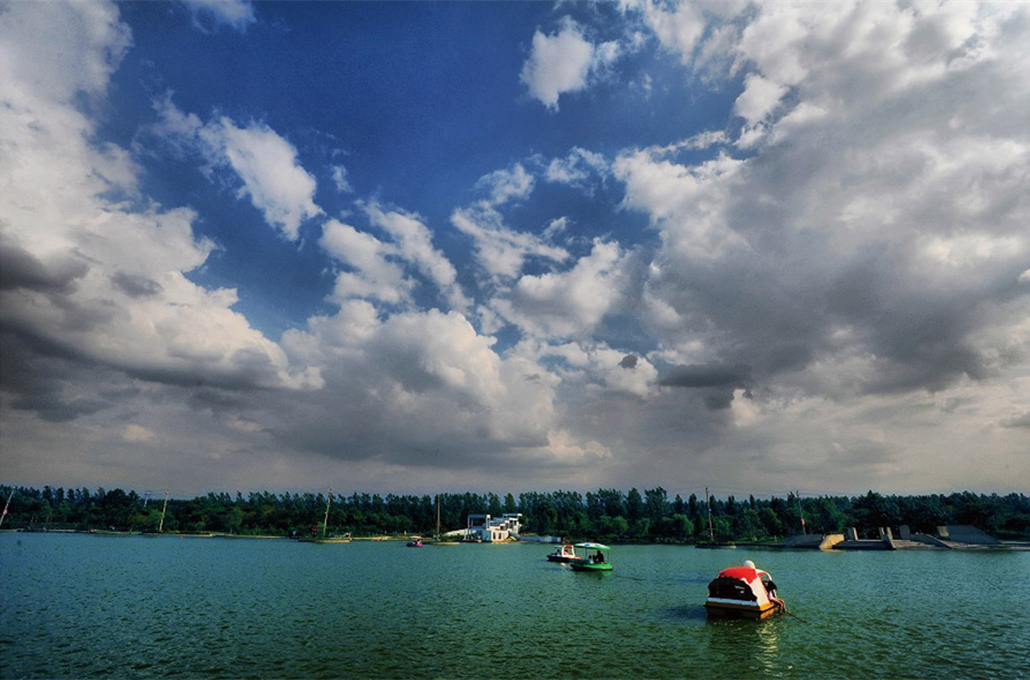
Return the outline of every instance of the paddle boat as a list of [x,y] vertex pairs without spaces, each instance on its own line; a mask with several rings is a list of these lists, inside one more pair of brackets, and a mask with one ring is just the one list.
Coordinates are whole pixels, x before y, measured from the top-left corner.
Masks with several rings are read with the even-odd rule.
[[575,547],[584,549],[588,551],[596,551],[594,554],[568,563],[574,571],[584,571],[597,572],[610,571],[614,568],[609,557],[605,554],[610,551],[610,547],[599,543],[591,542],[585,542],[574,545]]
[[581,561],[585,559],[584,557],[576,554],[575,547],[571,544],[565,544],[546,556],[548,561],[562,563],[570,563],[576,561]]
[[406,543],[406,547],[423,547],[424,544],[421,536],[411,536],[409,541]]
[[743,565],[722,570],[715,579],[708,584],[709,596],[703,604],[709,616],[716,617],[761,619],[786,610],[785,602],[777,597],[776,586],[768,572],[756,568],[754,562],[748,560]]

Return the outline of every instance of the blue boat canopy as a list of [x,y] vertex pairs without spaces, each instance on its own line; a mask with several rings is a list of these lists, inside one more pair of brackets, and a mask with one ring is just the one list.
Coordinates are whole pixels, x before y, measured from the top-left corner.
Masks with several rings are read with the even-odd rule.
[[599,543],[591,542],[585,542],[583,543],[576,544],[576,547],[582,548],[590,550],[597,550],[606,551],[610,550],[610,547]]

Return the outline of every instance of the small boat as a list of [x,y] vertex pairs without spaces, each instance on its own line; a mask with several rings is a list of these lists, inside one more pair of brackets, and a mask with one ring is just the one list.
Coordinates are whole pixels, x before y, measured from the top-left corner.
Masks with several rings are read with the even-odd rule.
[[754,563],[748,559],[743,566],[733,567],[721,571],[716,578],[708,584],[709,595],[704,604],[708,615],[714,617],[762,619],[787,609],[785,602],[777,596],[776,586],[768,572],[756,568]]
[[576,554],[575,547],[571,544],[565,544],[546,556],[548,561],[562,563],[570,563],[574,561],[583,561],[585,558]]
[[592,555],[567,563],[576,571],[580,571],[601,572],[614,570],[609,557],[605,554],[610,551],[610,547],[599,543],[591,542],[585,542],[574,545],[575,547],[582,548],[588,551],[592,550],[597,551]]
[[423,547],[424,545],[423,541],[421,536],[411,536],[409,541],[406,543],[406,547]]

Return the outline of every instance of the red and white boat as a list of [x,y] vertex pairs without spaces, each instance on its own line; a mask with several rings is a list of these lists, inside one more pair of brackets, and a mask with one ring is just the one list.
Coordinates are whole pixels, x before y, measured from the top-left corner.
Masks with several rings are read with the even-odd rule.
[[569,563],[583,561],[585,558],[576,554],[575,547],[571,544],[565,544],[546,556],[549,561],[563,563]]
[[731,567],[720,572],[717,577],[708,584],[709,595],[704,604],[708,615],[715,617],[760,619],[782,611],[786,612],[786,603],[777,596],[776,586],[768,572],[756,568],[750,560],[743,566]]

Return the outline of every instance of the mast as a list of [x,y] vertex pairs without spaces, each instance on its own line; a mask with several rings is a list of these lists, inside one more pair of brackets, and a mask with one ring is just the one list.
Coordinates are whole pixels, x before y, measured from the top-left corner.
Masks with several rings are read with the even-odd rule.
[[709,530],[710,542],[714,543],[714,531],[712,518],[711,503],[708,490],[708,487],[705,487],[706,501],[708,508],[708,518]]
[[15,492],[15,490],[13,486],[9,495],[1,515],[0,516],[0,525],[2,525],[3,520],[8,513],[8,509],[12,499]]
[[436,535],[436,539],[439,540],[440,534],[441,520],[441,516],[440,493],[437,496],[437,518]]
[[800,492],[799,490],[795,492],[798,506],[799,510],[800,522],[803,534],[807,534],[806,523],[803,514],[803,509],[801,503],[800,496]]
[[165,498],[163,505],[161,517],[159,525],[159,533],[163,533],[163,524],[165,519],[166,511],[170,492],[166,491]]
[[327,532],[327,524],[328,518],[332,497],[332,492],[331,487],[328,490],[327,504],[324,517],[322,534],[324,539]]

